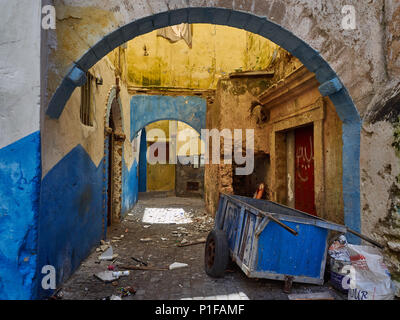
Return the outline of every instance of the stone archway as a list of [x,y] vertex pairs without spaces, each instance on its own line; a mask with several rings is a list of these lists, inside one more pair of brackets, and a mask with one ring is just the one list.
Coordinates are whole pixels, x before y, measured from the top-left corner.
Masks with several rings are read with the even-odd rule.
[[[172,10],[144,17],[127,24],[110,33],[92,47],[79,59],[75,63],[54,94],[46,112],[49,117],[58,118],[62,112],[66,102],[76,87],[84,84],[86,71],[113,49],[138,36],[163,27],[185,23],[206,23],[230,26],[246,30],[264,37],[274,42],[295,56],[304,64],[307,69],[316,74],[316,78],[320,84],[319,90],[323,96],[328,96],[335,106],[336,111],[343,123],[342,131],[343,149],[343,173],[342,177],[344,210],[344,218],[345,224],[355,230],[360,231],[361,226],[360,211],[360,136],[361,120],[358,112],[348,92],[334,71],[319,53],[298,37],[286,29],[264,17],[260,17],[251,13],[223,8],[211,7],[188,8]],[[350,237],[352,242],[359,242],[358,238]]]

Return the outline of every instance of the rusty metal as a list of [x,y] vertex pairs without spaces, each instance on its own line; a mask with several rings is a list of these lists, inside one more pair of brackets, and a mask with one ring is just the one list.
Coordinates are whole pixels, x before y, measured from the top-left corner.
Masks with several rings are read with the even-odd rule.
[[291,293],[292,286],[294,277],[292,276],[285,276],[284,281],[284,290],[283,288],[284,293],[289,294]]

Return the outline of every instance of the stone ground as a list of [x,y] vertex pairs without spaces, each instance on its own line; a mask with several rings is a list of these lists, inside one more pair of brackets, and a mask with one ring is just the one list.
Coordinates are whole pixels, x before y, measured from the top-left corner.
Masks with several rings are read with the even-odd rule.
[[[121,223],[110,227],[108,231],[108,240],[118,256],[115,261],[99,261],[98,257],[102,251],[95,251],[86,259],[75,273],[63,286],[59,295],[65,300],[97,300],[106,298],[113,295],[120,296],[121,288],[129,286],[136,290],[136,294],[122,299],[140,300],[144,299],[167,300],[193,299],[198,300],[245,300],[249,299],[264,300],[285,300],[289,298],[283,291],[283,282],[263,279],[250,279],[233,263],[223,279],[213,279],[204,272],[204,244],[182,247],[176,245],[182,242],[193,241],[206,237],[213,226],[213,220],[206,215],[203,199],[189,198],[166,197],[165,193],[153,194],[141,194],[139,202]],[[175,262],[187,263],[189,267],[172,270],[158,271],[148,271],[136,270],[112,283],[105,283],[93,276],[96,273],[107,270],[108,265],[139,265],[131,257],[147,262],[149,266],[154,266],[164,268]],[[292,293],[301,293],[328,292],[336,299],[340,300],[344,297],[327,284],[323,286],[297,284],[293,284]]]

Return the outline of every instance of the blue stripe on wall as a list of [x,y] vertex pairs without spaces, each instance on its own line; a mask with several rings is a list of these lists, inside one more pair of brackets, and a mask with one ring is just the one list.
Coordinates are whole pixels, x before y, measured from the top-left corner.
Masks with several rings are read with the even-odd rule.
[[135,159],[130,171],[127,167],[124,158],[122,162],[123,163],[122,174],[122,206],[121,215],[124,216],[133,208],[136,203],[138,199],[138,165]]
[[29,299],[33,297],[34,280],[36,269],[37,237],[37,223],[39,207],[39,202],[41,171],[40,140],[40,132],[38,131],[0,150],[0,268],[0,299]]
[[139,158],[139,192],[146,192],[147,190],[147,143],[146,130],[144,127],[142,130],[140,143]]
[[[103,160],[97,168],[88,154],[82,146],[78,145],[55,166],[47,174],[42,181],[41,202],[41,213],[39,221],[39,230],[38,285],[41,281],[41,270],[44,265],[53,265],[56,269],[57,284],[62,283],[78,268],[82,260],[86,258],[93,247],[97,245],[103,237],[104,210],[103,203]],[[37,294],[41,297],[51,294],[50,290],[43,290],[39,284]]]

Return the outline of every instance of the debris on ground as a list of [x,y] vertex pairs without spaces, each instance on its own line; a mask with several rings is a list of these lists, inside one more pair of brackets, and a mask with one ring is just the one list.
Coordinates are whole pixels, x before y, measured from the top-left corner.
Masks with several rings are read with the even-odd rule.
[[114,282],[114,281],[119,279],[119,276],[114,276],[114,271],[104,271],[94,274],[95,277],[102,281],[106,283],[109,283]]
[[197,241],[189,242],[188,241],[184,242],[182,241],[179,245],[178,243],[178,247],[185,247],[199,244],[203,244],[206,243],[206,239],[200,238],[202,239],[195,240]]
[[145,262],[141,260],[134,257],[131,257],[131,259],[145,266],[147,266],[149,265]]
[[151,271],[166,271],[169,269],[164,267],[146,266],[135,266],[131,265],[125,266],[126,265],[122,265],[118,267],[126,270],[134,270]]
[[355,270],[355,277],[352,288],[351,284],[348,293],[348,300],[393,300],[395,293],[389,272],[383,260],[383,257],[376,247],[369,246],[347,244],[349,252],[352,266]]
[[128,271],[114,271],[113,274],[114,277],[118,278],[122,276],[129,276],[130,272]]
[[332,296],[330,292],[317,292],[313,293],[307,293],[293,294],[289,294],[288,296],[289,300],[335,300],[333,296]]
[[63,290],[62,292],[62,288],[60,288],[56,290],[50,298],[49,296],[49,300],[62,300],[64,295]]
[[140,241],[143,242],[151,242],[152,240],[152,238],[141,238]]
[[188,267],[188,264],[176,262],[172,263],[169,267],[169,270],[172,270],[180,268]]
[[132,287],[131,286],[127,286],[127,287],[120,288],[121,292],[121,297],[124,297],[134,295],[136,294],[136,290]]
[[348,245],[346,237],[342,235],[332,243],[328,250],[328,253],[330,258],[329,262],[330,268],[330,282],[334,288],[347,294],[348,290],[342,287],[342,283],[343,279],[348,273],[344,267],[348,265],[351,265],[349,251],[348,253],[347,245]]
[[100,260],[107,260],[105,261],[113,260],[118,257],[118,254],[115,254],[114,255],[112,246],[111,246],[97,258]]

